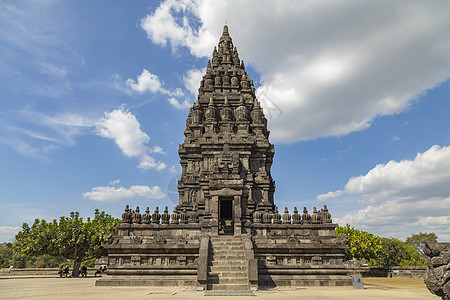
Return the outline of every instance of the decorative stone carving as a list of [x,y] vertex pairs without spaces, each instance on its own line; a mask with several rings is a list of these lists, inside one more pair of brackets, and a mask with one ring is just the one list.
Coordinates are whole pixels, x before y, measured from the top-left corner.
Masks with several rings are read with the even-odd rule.
[[236,117],[237,121],[247,121],[248,119],[248,110],[244,104],[244,101],[242,97],[241,97],[240,101],[240,105],[239,106],[236,110]]
[[275,210],[273,216],[273,223],[276,224],[281,224],[281,216],[278,211],[278,209],[275,205]]
[[139,208],[139,206],[137,206],[135,212],[133,212],[132,217],[132,223],[135,223],[140,224],[141,222],[141,216]]
[[293,224],[301,224],[301,215],[298,214],[298,212],[297,207],[294,207],[294,209],[292,217]]
[[272,214],[267,210],[269,209],[266,209],[263,215],[263,223],[266,224],[271,224],[272,222]]
[[132,219],[131,213],[130,212],[129,205],[126,205],[124,212],[122,215],[122,223],[131,223]]
[[316,224],[322,223],[321,222],[321,216],[317,211],[316,207],[313,207],[313,213],[311,217],[311,223]]
[[225,97],[224,107],[220,110],[221,121],[231,121],[232,119],[232,112],[228,104],[228,99],[229,98]]
[[290,215],[287,207],[285,207],[284,213],[282,217],[283,219],[283,224],[290,224],[291,222],[291,215]]
[[168,207],[166,206],[164,211],[162,215],[161,216],[161,223],[164,224],[169,224],[170,218],[170,216],[168,212]]
[[153,214],[152,215],[152,223],[155,224],[159,224],[160,222],[161,215],[159,213],[159,209],[157,206]]
[[210,99],[208,107],[205,113],[205,115],[206,121],[211,122],[216,122],[217,120],[217,111],[214,105],[214,102],[213,97],[210,97]]
[[303,224],[307,224],[311,223],[311,217],[308,212],[308,211],[305,206],[303,211],[302,218],[302,222]]
[[190,215],[189,219],[189,223],[198,223],[199,221],[199,216],[197,212],[197,204],[194,204],[193,211]]
[[[231,86],[237,88],[239,87],[239,81],[237,77],[236,71],[233,71],[233,75],[231,79]],[[238,61],[239,63],[239,58]]]
[[150,224],[151,222],[151,216],[150,212],[149,207],[147,207],[144,214],[142,216],[142,223],[145,224]]
[[183,208],[183,211],[180,216],[180,223],[183,224],[187,224],[188,222],[189,217],[186,212],[186,208]]
[[331,215],[328,210],[327,208],[327,204],[326,206],[325,204],[321,215],[322,221],[324,223],[332,223],[331,216]]
[[263,214],[259,211],[255,211],[253,215],[253,222],[257,224],[260,224],[262,222],[262,218]]
[[173,224],[178,224],[179,222],[179,214],[177,213],[175,208],[174,207],[173,214],[172,212],[170,223]]

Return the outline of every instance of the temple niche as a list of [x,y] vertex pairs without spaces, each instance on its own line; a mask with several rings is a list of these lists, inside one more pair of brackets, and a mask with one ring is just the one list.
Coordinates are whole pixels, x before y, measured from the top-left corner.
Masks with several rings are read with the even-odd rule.
[[352,285],[343,263],[344,252],[347,247],[347,236],[336,236],[330,213],[326,206],[319,210],[314,207],[311,213],[305,208],[299,212],[295,206],[291,214],[288,208],[280,209],[274,203],[275,182],[272,177],[271,168],[275,151],[270,141],[267,120],[256,96],[253,82],[247,73],[225,25],[218,45],[213,51],[212,59],[208,61],[206,72],[200,84],[198,98],[190,109],[186,122],[184,143],[179,146],[180,163],[182,168],[181,178],[178,183],[179,202],[170,215],[166,207],[162,216],[157,206],[152,215],[148,207],[142,216],[138,207],[133,211],[127,206],[123,215],[117,236],[109,236],[107,245],[109,265],[108,276],[97,281],[97,285],[171,285],[195,286],[202,289],[235,290],[246,290],[270,286],[341,285]]

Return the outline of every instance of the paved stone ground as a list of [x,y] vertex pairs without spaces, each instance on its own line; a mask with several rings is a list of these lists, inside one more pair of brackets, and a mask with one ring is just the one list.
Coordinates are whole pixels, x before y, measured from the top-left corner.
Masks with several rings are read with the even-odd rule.
[[[67,278],[36,276],[19,277],[15,276],[2,276],[0,280],[0,299],[103,299],[147,299],[151,300],[156,299],[182,299],[187,300],[200,298],[211,299],[231,299],[231,297],[217,296],[204,297],[204,292],[195,291],[191,289],[183,288],[133,287],[95,287],[95,277],[81,278]],[[421,279],[405,279],[399,280],[388,278],[376,279],[364,278],[366,288],[362,290],[341,287],[337,288],[328,288],[276,289],[254,292],[256,296],[248,296],[232,297],[240,300],[273,299],[281,300],[288,299],[340,299],[351,300],[362,299],[366,300],[393,299],[432,299],[436,300],[441,299],[430,293],[426,288]]]

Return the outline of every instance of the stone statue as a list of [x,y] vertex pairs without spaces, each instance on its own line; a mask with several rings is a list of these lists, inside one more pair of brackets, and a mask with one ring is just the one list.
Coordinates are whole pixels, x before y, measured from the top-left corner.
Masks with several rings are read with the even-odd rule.
[[179,222],[179,214],[177,213],[175,207],[171,216],[171,220],[170,223],[173,224],[178,224]]
[[166,205],[164,212],[161,216],[161,223],[164,224],[169,224],[170,216],[168,212],[168,208]]
[[332,223],[331,216],[331,215],[328,210],[327,208],[327,204],[326,206],[325,204],[321,215],[322,221],[324,223]]
[[294,207],[294,209],[292,217],[293,224],[301,224],[301,215],[298,214],[298,212],[297,207]]
[[308,212],[308,211],[305,206],[304,208],[302,218],[302,222],[303,224],[307,224],[311,223],[311,217]]
[[126,207],[123,214],[122,215],[122,223],[131,223],[132,219],[131,217],[132,217],[130,212],[129,205],[126,205]]
[[142,216],[142,223],[145,224],[150,224],[151,222],[151,216],[150,212],[149,207],[147,207],[144,214]]
[[276,224],[281,224],[281,216],[278,211],[278,209],[275,205],[275,210],[273,216],[273,223]]
[[157,224],[161,223],[160,222],[161,215],[159,213],[159,209],[157,206],[153,214],[152,215],[152,223]]
[[141,222],[141,216],[139,208],[139,206],[137,206],[135,211],[132,215],[132,223],[135,223],[140,224]]
[[290,215],[287,207],[285,207],[285,210],[283,216],[282,215],[283,220],[283,224],[290,224],[291,222],[291,215]]
[[311,217],[311,223],[315,224],[319,224],[321,221],[321,216],[317,210],[316,207],[313,207],[313,213]]

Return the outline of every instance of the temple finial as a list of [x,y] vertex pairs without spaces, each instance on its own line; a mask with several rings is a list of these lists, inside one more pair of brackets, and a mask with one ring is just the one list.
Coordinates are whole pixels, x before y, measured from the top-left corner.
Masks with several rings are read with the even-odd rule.
[[228,26],[226,25],[224,25],[223,30],[223,35],[227,34],[228,36]]

